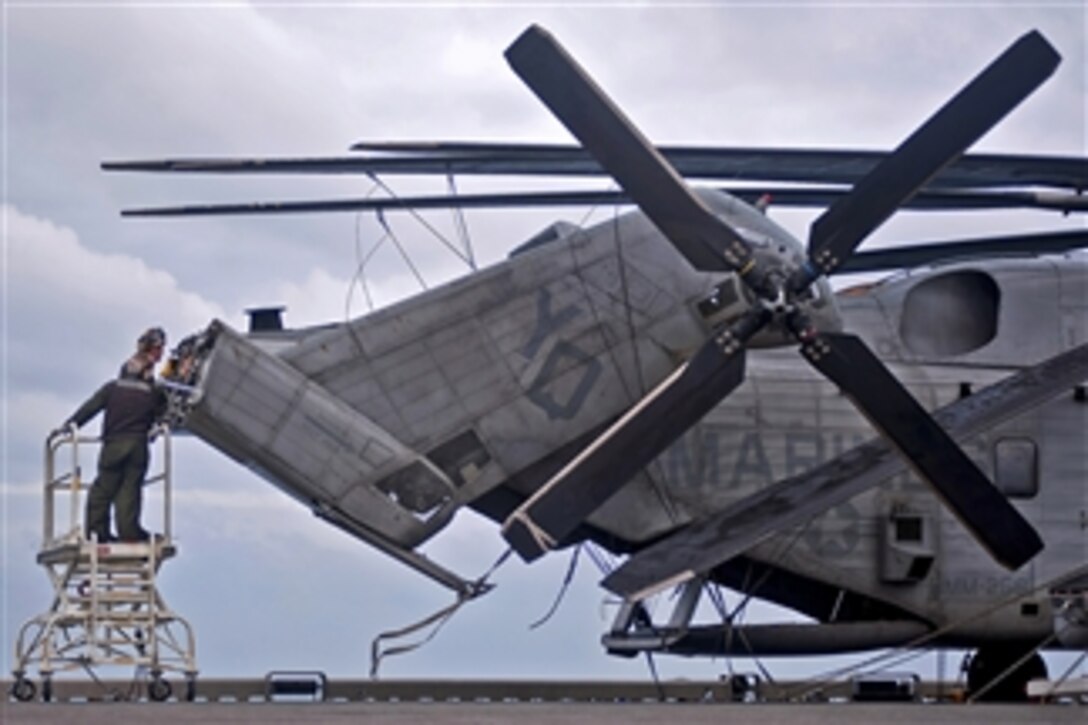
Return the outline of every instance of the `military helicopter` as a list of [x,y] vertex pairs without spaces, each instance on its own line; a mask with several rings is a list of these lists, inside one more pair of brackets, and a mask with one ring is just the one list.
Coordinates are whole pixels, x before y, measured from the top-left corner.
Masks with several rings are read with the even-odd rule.
[[[1060,56],[1037,31],[1021,37],[891,153],[773,149],[655,148],[547,31],[533,25],[505,53],[514,70],[582,145],[364,143],[351,158],[106,161],[109,171],[610,175],[621,191],[186,206],[122,212],[143,216],[624,202],[638,209],[587,229],[559,221],[512,251],[508,260],[346,323],[287,330],[275,310],[256,315],[247,334],[218,321],[182,344],[176,415],[185,428],[281,488],[321,517],[470,599],[483,589],[416,551],[467,505],[498,522],[510,546],[527,561],[589,539],[628,558],[602,582],[626,602],[602,642],[610,653],[666,652],[687,655],[819,655],[884,647],[965,647],[977,650],[968,675],[970,689],[1010,700],[1043,668],[1039,647],[1088,647],[1088,448],[1085,444],[1088,355],[1088,260],[1069,251],[1086,245],[1083,231],[1033,234],[868,252],[856,250],[898,208],[991,208],[1021,206],[1083,211],[1088,159],[963,153],[1055,71]],[[815,619],[814,624],[692,624],[695,602],[709,581],[791,607]],[[774,188],[775,204],[827,204],[804,245],[767,216],[761,187],[694,188],[685,180],[702,177],[833,184]],[[880,282],[833,293],[827,277],[847,270],[905,270]],[[653,623],[642,603],[657,591],[683,588],[668,625]]]

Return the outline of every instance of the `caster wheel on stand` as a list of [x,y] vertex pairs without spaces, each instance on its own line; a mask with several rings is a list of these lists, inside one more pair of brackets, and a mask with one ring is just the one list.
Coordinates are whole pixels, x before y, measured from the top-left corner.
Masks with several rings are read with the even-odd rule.
[[157,676],[151,680],[148,686],[148,695],[151,700],[157,702],[162,702],[168,700],[172,693],[172,688],[169,682],[162,678]]
[[18,701],[23,702],[27,702],[33,699],[36,693],[37,689],[33,682],[22,676],[18,676],[12,686],[10,691],[12,696]]

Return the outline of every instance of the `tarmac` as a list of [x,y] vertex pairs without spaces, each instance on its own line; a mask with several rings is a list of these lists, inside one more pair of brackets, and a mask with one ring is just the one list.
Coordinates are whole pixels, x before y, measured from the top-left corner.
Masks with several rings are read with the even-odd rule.
[[[169,687],[156,698],[150,680],[114,680],[63,678],[39,681],[26,702],[7,697],[0,704],[0,725],[59,723],[99,724],[150,723],[154,725],[237,723],[324,723],[369,722],[424,725],[513,723],[525,725],[578,723],[652,725],[719,723],[901,724],[986,723],[1088,723],[1088,699],[1079,694],[1048,703],[998,704],[964,702],[963,693],[948,684],[889,678],[890,689],[858,691],[856,683],[761,682],[747,678],[737,680],[596,681],[592,680],[330,679],[319,671],[272,672],[262,678],[167,680]],[[898,702],[857,701],[864,694],[904,699]],[[11,680],[0,680],[4,694],[13,693]]]
[[575,723],[654,725],[673,722],[697,725],[704,723],[736,723],[832,725],[858,723],[889,725],[907,724],[980,723],[999,725],[1006,723],[1086,723],[1088,711],[1084,706],[1053,704],[1003,705],[854,703],[782,704],[750,703],[480,703],[417,702],[269,703],[26,703],[6,702],[0,705],[0,721],[5,725],[37,725],[49,723],[78,723],[82,725],[117,725],[121,723],[153,723],[157,725],[236,723],[392,723],[399,725],[490,725],[494,724],[543,725]]

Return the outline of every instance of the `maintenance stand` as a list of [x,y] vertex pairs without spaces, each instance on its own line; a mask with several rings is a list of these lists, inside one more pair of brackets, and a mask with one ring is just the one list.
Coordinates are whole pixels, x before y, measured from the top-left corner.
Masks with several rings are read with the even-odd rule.
[[[171,453],[169,428],[160,425],[150,433],[161,449],[162,471],[146,479],[143,485],[161,484],[163,534],[145,542],[103,542],[85,537],[82,522],[82,478],[78,455],[98,438],[80,438],[74,425],[61,435],[47,439],[45,446],[43,540],[36,561],[45,568],[55,593],[49,610],[27,621],[17,633],[11,694],[20,701],[33,700],[38,690],[26,672],[36,666],[40,676],[42,701],[52,700],[52,678],[55,672],[83,669],[98,682],[95,668],[108,665],[135,666],[134,686],[142,675],[147,677],[147,697],[153,701],[169,700],[173,688],[163,676],[165,672],[182,673],[186,680],[185,700],[194,699],[196,674],[195,643],[190,624],[168,607],[158,589],[157,576],[162,563],[176,555],[171,528]],[[71,464],[58,472],[57,461],[63,450]]]

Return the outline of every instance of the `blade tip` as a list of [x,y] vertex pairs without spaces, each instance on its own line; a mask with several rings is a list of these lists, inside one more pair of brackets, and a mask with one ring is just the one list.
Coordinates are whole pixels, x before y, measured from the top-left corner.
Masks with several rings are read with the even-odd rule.
[[543,45],[557,45],[555,38],[551,33],[539,24],[534,23],[527,27],[511,44],[504,53],[508,63],[515,66],[519,63],[525,61],[526,54],[532,54]]
[[1038,56],[1037,61],[1052,72],[1062,60],[1062,56],[1052,43],[1036,28],[1026,33],[1017,41],[1016,45],[1027,48]]
[[1021,545],[1014,550],[1005,551],[1003,556],[994,555],[995,559],[1010,571],[1016,571],[1034,559],[1046,546],[1035,529],[1031,528],[1030,532],[1020,534]]
[[147,162],[125,161],[104,161],[100,163],[100,170],[107,171],[139,171],[148,170],[153,167]]
[[526,563],[530,563],[543,556],[548,551],[541,547],[524,521],[519,517],[512,515],[502,527],[502,536]]

